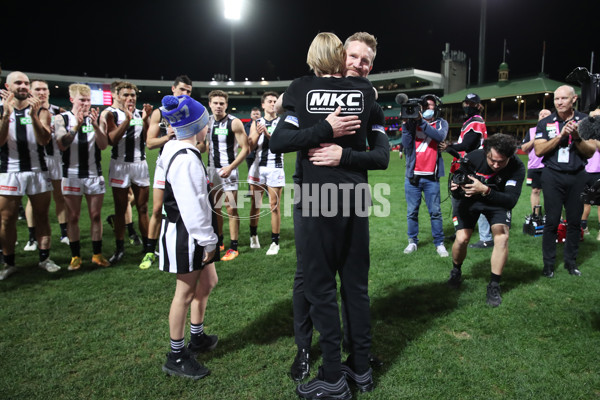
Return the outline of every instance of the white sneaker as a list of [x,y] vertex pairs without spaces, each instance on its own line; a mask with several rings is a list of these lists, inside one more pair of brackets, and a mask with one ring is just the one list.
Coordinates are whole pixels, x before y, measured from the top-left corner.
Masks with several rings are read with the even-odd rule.
[[417,251],[417,244],[411,242],[411,243],[407,244],[409,245],[404,249],[404,254],[410,254],[416,251]]
[[29,240],[24,248],[24,251],[35,251],[38,249],[37,242],[38,241],[33,240]]
[[69,245],[69,240],[67,236],[63,236],[65,237],[61,237],[60,242],[64,244]]
[[590,232],[588,227],[587,227],[584,229],[583,230],[584,235],[590,235]]
[[250,242],[250,248],[256,249],[261,247],[259,241],[258,236],[256,235],[252,236],[251,235]]
[[5,279],[9,276],[17,271],[17,268],[14,266],[9,266],[6,264],[5,264],[1,267],[0,268],[0,280],[4,280]]
[[39,262],[39,267],[47,271],[48,272],[53,273],[58,271],[62,268],[56,264],[51,260],[48,257],[47,259],[41,262]]
[[441,244],[437,246],[436,249],[437,252],[440,257],[447,257],[450,255],[443,244]]
[[279,245],[273,242],[273,244],[272,242],[269,249],[266,253],[266,255],[277,255],[279,251],[280,248]]

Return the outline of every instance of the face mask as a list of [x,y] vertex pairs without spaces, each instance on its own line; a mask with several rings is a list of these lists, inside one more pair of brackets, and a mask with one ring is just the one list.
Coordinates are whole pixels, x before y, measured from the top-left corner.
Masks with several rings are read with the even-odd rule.
[[468,107],[463,107],[463,110],[467,117],[470,117],[479,113],[479,109],[476,107],[466,106]]
[[434,114],[434,110],[429,109],[424,112],[423,111],[422,117],[427,120],[433,118]]

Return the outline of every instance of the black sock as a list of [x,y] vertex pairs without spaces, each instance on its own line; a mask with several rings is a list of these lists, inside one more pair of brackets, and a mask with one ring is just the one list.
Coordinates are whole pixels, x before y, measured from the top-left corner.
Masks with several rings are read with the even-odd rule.
[[5,263],[9,266],[15,266],[15,254],[10,254],[12,255],[4,255],[4,259]]
[[184,347],[184,338],[178,339],[172,339],[171,337],[170,341],[171,347],[171,352],[175,354],[179,354],[183,351]]
[[191,339],[190,339],[194,344],[198,344],[199,339],[204,335],[204,332],[203,327],[204,329],[203,323],[199,323],[201,324],[191,324],[190,327]]
[[218,243],[219,247],[223,245],[224,241],[224,235],[219,235],[218,238]]
[[49,258],[50,250],[51,249],[39,249],[39,256],[40,262],[45,260]]
[[154,253],[156,248],[157,240],[158,239],[153,239],[147,238],[146,240],[145,249],[145,253]]
[[33,227],[28,227],[29,235],[29,241],[36,241],[35,226]]
[[101,254],[102,252],[102,240],[98,240],[100,241],[92,241],[93,250],[93,254]]
[[250,236],[256,236],[257,234],[257,226],[250,226]]
[[133,226],[133,222],[126,224],[126,225],[128,232],[129,236],[136,235],[136,232]]
[[124,240],[118,240],[117,238],[116,243],[116,251],[124,251]]
[[460,270],[462,266],[462,264],[455,264],[453,261],[453,267]]
[[279,244],[279,240],[280,234],[278,233],[272,233],[271,238],[272,238],[272,242],[278,245]]
[[69,244],[71,251],[72,257],[80,257],[80,241],[70,241]]
[[61,223],[60,225],[59,223],[61,233],[61,237],[66,237],[67,235],[67,223]]
[[238,240],[231,240],[230,249],[237,251],[238,249]]
[[589,221],[585,220],[582,219],[581,222],[580,227],[581,225],[581,228],[585,230],[587,228],[588,224],[587,222]]
[[500,283],[501,277],[501,275],[494,274],[492,271],[491,276],[491,282]]

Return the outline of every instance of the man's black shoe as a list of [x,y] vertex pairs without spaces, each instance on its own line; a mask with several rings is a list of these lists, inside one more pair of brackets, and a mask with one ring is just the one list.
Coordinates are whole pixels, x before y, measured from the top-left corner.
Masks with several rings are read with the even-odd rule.
[[347,400],[352,398],[352,394],[348,385],[344,373],[338,381],[334,383],[330,383],[323,380],[322,368],[319,368],[319,372],[315,378],[307,383],[298,385],[296,391],[300,398],[317,400],[318,399]]
[[106,221],[111,227],[112,228],[114,229],[114,219],[115,215],[114,214],[110,214],[112,215],[107,216]]
[[353,371],[351,367],[346,362],[342,364],[341,369],[347,380],[355,384],[358,389],[362,392],[369,392],[373,390],[374,386],[372,375],[372,368],[370,368],[364,373],[359,375]]
[[111,265],[114,265],[122,260],[124,256],[124,251],[122,250],[116,250],[114,254],[109,258],[109,261]]
[[554,268],[552,267],[544,266],[542,273],[542,275],[548,278],[553,278],[554,276]]
[[167,360],[161,369],[169,375],[174,375],[188,378],[196,380],[204,377],[210,374],[210,371],[202,365],[184,348],[180,354],[174,354],[171,352],[167,353]]
[[218,335],[209,335],[203,334],[200,339],[200,343],[193,343],[191,340],[188,344],[188,349],[192,354],[196,355],[199,353],[203,353],[211,351],[215,349],[217,345],[218,341]]
[[571,267],[573,268],[568,268],[569,274],[575,276],[581,276],[581,271],[576,268],[578,267]]
[[141,246],[142,244],[142,242],[139,236],[135,233],[129,235],[129,240],[131,245],[137,246]]
[[479,248],[483,249],[488,248],[493,248],[494,244],[493,240],[489,241],[481,241],[481,240],[477,242],[469,245],[470,248]]
[[502,303],[502,299],[500,293],[500,287],[498,283],[496,282],[490,282],[487,287],[487,301],[486,299],[487,304],[493,307],[497,307]]
[[303,348],[299,349],[290,370],[290,376],[294,381],[299,382],[305,379],[309,376],[310,372],[310,366],[309,362],[310,360],[309,353],[309,349]]
[[447,282],[448,286],[452,288],[458,289],[460,287],[461,283],[461,279],[462,273],[461,269],[453,267],[453,268],[450,273],[450,276]]
[[384,363],[383,362],[381,359],[371,353],[370,352],[368,356],[369,364],[370,364],[372,368],[378,368],[382,367]]

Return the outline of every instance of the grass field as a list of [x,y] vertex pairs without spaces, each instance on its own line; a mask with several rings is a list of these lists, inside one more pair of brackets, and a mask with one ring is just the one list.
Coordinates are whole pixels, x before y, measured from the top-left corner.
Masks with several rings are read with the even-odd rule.
[[[142,249],[126,245],[126,257],[120,265],[104,269],[92,267],[88,221],[82,217],[82,269],[73,273],[66,270],[70,257],[69,247],[57,242],[58,227],[52,215],[54,238],[52,257],[64,269],[53,275],[37,268],[37,253],[22,252],[27,237],[26,222],[19,221],[18,272],[0,284],[0,399],[295,399],[295,385],[287,375],[296,350],[292,330],[292,279],[296,268],[292,219],[284,216],[281,233],[281,250],[278,256],[264,256],[271,238],[268,217],[262,219],[259,228],[261,250],[250,250],[248,224],[244,219],[240,231],[240,256],[233,261],[216,264],[220,281],[210,298],[205,322],[207,333],[220,335],[217,350],[199,358],[213,373],[199,382],[166,376],[161,370],[169,344],[167,315],[174,288],[174,276],[157,270],[156,265],[145,271],[138,269]],[[463,270],[464,283],[460,290],[450,290],[445,284],[452,262],[438,256],[432,243],[426,206],[422,205],[419,251],[405,256],[402,251],[406,245],[406,211],[403,192],[404,162],[393,152],[388,170],[370,173],[370,183],[389,183],[391,212],[387,218],[372,217],[370,290],[372,314],[373,352],[386,363],[374,373],[376,388],[371,394],[353,393],[357,399],[600,399],[600,284],[598,226],[594,209],[590,222],[591,233],[581,244],[578,260],[583,276],[573,278],[559,264],[554,280],[541,277],[541,237],[528,237],[521,232],[524,216],[529,213],[529,188],[525,187],[519,203],[513,212],[509,257],[502,281],[503,305],[492,309],[484,303],[488,280],[490,250],[470,249]],[[442,205],[446,235],[453,233],[449,201],[444,192]],[[104,252],[107,258],[115,248],[111,229],[105,223]],[[312,350],[314,372],[321,362],[316,333]],[[286,179],[291,182],[295,155],[286,155]],[[110,188],[105,199],[103,219],[113,210]],[[149,152],[149,165],[153,165],[155,151]],[[240,169],[240,176],[246,175],[245,163]],[[557,259],[562,260],[560,245]],[[248,215],[247,206],[240,215]]]

